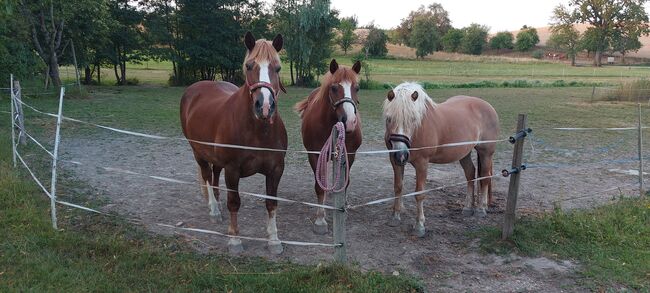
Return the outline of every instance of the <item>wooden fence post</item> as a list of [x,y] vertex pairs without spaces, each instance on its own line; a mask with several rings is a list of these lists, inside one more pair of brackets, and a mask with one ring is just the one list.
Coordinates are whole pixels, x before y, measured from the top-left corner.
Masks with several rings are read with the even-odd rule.
[[[17,123],[20,130],[17,139],[22,145],[26,145],[26,136],[25,132],[26,132],[24,121],[24,114],[22,104],[21,102],[14,103],[16,113]],[[22,93],[20,83],[18,80],[14,80],[14,85],[13,90],[16,101],[22,101]]]
[[642,115],[642,108],[641,103],[638,103],[638,145],[639,167],[639,186],[640,198],[643,198],[645,194],[644,183],[644,176],[643,171],[644,173],[643,162],[643,138]]
[[[521,169],[523,156],[523,150],[525,135],[514,141],[514,147],[512,163],[512,170],[519,170],[516,172],[511,172],[509,186],[506,208],[502,230],[502,239],[506,239],[510,237],[514,230],[514,226],[516,215],[516,205],[520,182]],[[518,133],[527,129],[527,114],[519,114],[516,131]]]
[[595,87],[596,89],[595,84],[592,88],[591,101],[592,104],[594,102],[595,92]]
[[[346,242],[346,221],[347,215],[345,209],[347,202],[346,193],[348,188],[344,188],[342,192],[333,192],[334,200],[334,205],[338,210],[333,211],[333,228],[334,242],[340,246],[335,247],[334,258],[336,262],[343,263],[347,263]],[[348,176],[346,167],[347,161],[347,153],[343,153],[343,150],[336,149],[337,140],[339,133],[335,126],[332,131],[332,148],[331,152],[333,156],[332,160],[333,166],[332,176],[339,172],[341,174],[340,178],[341,184],[345,184],[347,176]],[[336,182],[333,177],[331,182]],[[339,188],[336,185],[335,188]]]
[[59,228],[57,226],[56,205],[56,191],[57,169],[58,151],[60,140],[60,132],[62,119],[63,105],[63,100],[65,92],[65,87],[61,87],[60,93],[58,113],[56,128],[55,141],[53,153],[52,170],[51,184],[50,195],[51,211],[52,225],[55,230]]

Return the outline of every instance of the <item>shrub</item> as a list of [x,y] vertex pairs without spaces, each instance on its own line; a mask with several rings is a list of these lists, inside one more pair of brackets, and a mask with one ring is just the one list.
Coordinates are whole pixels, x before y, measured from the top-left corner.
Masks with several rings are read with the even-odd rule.
[[543,51],[541,50],[536,50],[532,52],[531,56],[536,59],[542,59],[543,57]]

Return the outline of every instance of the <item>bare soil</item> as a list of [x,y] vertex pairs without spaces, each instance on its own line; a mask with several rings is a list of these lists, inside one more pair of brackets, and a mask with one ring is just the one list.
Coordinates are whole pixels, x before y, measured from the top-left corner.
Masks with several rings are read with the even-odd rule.
[[[348,257],[363,270],[376,270],[390,274],[409,273],[421,278],[430,291],[536,292],[585,291],[577,282],[576,272],[580,264],[546,258],[530,258],[513,255],[501,256],[480,253],[477,240],[471,232],[486,226],[499,226],[502,220],[508,181],[499,178],[493,182],[497,206],[484,219],[460,216],[465,187],[456,186],[430,193],[425,203],[427,236],[420,238],[411,235],[415,209],[414,198],[406,199],[401,227],[386,226],[392,202],[350,211],[347,224]],[[173,234],[180,231],[155,225],[160,223],[227,232],[227,210],[224,223],[211,223],[207,202],[201,195],[196,174],[197,168],[188,145],[179,141],[155,141],[108,134],[98,139],[78,138],[64,140],[63,150],[64,158],[83,162],[83,166],[63,165],[75,172],[77,178],[89,183],[100,197],[110,202],[100,209],[141,220],[148,229],[156,233]],[[606,202],[618,194],[619,190],[597,194],[599,190],[635,181],[633,176],[607,171],[613,167],[605,164],[596,168],[566,167],[560,171],[552,168],[532,168],[523,173],[518,214],[537,213],[551,209],[555,200],[575,196],[592,195],[588,198],[562,202],[562,208],[578,208]],[[392,196],[392,170],[386,155],[358,157],[351,171],[351,183],[348,192],[348,203],[355,204]],[[305,206],[280,202],[278,212],[278,229],[281,240],[333,243],[333,235],[315,235],[312,231],[312,221],[316,209]],[[296,155],[290,155],[279,189],[279,196],[297,200],[315,202],[312,174],[306,159]],[[333,248],[287,246],[280,256],[272,256],[266,248],[266,243],[243,240],[245,256],[259,256],[278,261],[290,261],[303,264],[315,264],[332,260]],[[239,227],[242,236],[266,237],[266,208],[263,200],[242,196],[242,206],[239,213]],[[459,164],[430,165],[427,188],[465,181]],[[227,254],[227,239],[219,236],[188,232],[180,232],[200,252]],[[169,183],[141,176],[106,171],[98,166],[109,167],[196,182],[197,186]],[[264,177],[257,175],[241,180],[240,190],[264,193]],[[498,152],[495,158],[495,173],[510,162],[511,152]],[[408,167],[405,176],[405,192],[414,191],[414,170]],[[557,155],[574,158],[575,154],[552,150]],[[536,156],[543,157],[548,150],[538,146]],[[633,169],[634,165],[617,164],[616,168]],[[364,149],[382,149],[377,145],[373,146],[363,145]],[[226,196],[222,194],[220,201],[224,207]],[[331,230],[331,213],[327,213]]]

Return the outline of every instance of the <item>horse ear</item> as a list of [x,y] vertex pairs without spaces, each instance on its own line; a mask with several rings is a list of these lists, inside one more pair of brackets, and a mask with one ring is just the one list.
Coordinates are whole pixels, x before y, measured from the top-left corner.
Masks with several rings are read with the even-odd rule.
[[415,101],[418,99],[419,95],[418,91],[414,91],[412,95],[411,96],[412,100]]
[[392,101],[395,97],[395,94],[393,90],[390,90],[387,95],[387,97],[388,101]]
[[245,36],[245,44],[249,52],[253,50],[255,46],[256,40],[252,33],[249,31],[248,31]]
[[283,37],[281,34],[277,34],[275,38],[274,38],[272,43],[274,48],[275,48],[277,52],[280,52],[282,50],[283,44]]
[[336,60],[334,59],[333,58],[330,64],[330,73],[333,74],[337,71],[339,66]]
[[354,72],[356,72],[358,74],[360,73],[361,67],[361,63],[360,61],[356,61],[353,66],[352,68]]

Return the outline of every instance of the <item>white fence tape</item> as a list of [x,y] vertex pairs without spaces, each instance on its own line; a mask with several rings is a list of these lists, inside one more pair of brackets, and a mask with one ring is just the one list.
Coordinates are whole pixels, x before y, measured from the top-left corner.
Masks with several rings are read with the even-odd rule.
[[16,155],[17,157],[21,162],[30,174],[39,187],[43,190],[46,195],[50,198],[52,197],[50,193],[38,179],[32,171],[19,153],[19,152],[16,151]]
[[[500,174],[496,174],[491,176],[480,177],[472,180],[460,182],[448,185],[446,185],[434,188],[420,191],[410,193],[400,196],[403,198],[415,196],[431,192],[436,191],[455,186],[457,186],[486,179],[498,177],[503,176]],[[356,209],[362,207],[373,205],[395,200],[396,198],[395,196],[391,197],[375,200],[365,203],[356,205],[351,205],[347,207],[348,210]]]
[[[638,130],[638,127],[615,127],[613,128],[552,128],[553,130],[574,131],[583,131],[596,130],[617,131]],[[650,127],[642,127],[642,129],[649,129]]]
[[54,154],[46,148],[37,140],[33,137],[25,130],[16,125],[16,128],[21,130],[23,135],[25,135],[38,146],[44,151],[51,157],[54,158]]

